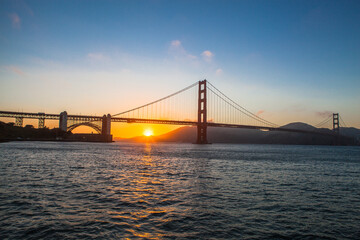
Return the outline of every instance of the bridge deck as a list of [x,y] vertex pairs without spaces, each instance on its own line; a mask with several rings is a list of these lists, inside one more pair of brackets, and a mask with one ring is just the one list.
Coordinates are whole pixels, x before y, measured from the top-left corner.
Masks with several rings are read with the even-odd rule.
[[[294,132],[299,133],[316,134],[330,136],[336,136],[336,133],[328,133],[316,131],[301,130],[297,129],[268,127],[266,126],[246,125],[232,124],[215,123],[211,122],[207,122],[207,127],[222,127],[231,128],[254,129],[271,131]],[[154,119],[128,118],[115,117],[111,117],[111,122],[134,123],[161,124],[180,125],[186,125],[195,126],[199,123],[195,121],[178,121],[174,120]],[[30,113],[28,112],[18,112],[4,111],[0,111],[0,117],[17,118],[43,119],[59,120],[61,114]],[[101,116],[79,115],[68,115],[68,120],[72,120],[88,122],[102,121],[103,117]]]

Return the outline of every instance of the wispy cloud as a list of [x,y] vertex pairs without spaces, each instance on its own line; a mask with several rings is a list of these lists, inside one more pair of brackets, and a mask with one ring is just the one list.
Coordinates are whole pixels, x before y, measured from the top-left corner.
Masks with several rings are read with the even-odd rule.
[[14,73],[21,76],[25,76],[25,73],[18,67],[11,65],[9,66],[4,66],[5,69]]
[[99,53],[89,53],[88,52],[87,57],[90,61],[95,61],[99,62],[99,61],[101,62],[110,60],[110,57],[103,55],[105,54]]
[[215,75],[219,75],[217,76],[222,75],[223,71],[221,68],[218,68],[215,73],[217,74]]
[[201,55],[202,55],[203,59],[208,62],[211,62],[214,56],[214,55],[211,51],[207,50],[206,50],[204,51],[203,51]]
[[334,113],[330,111],[318,111],[314,113],[316,114],[316,115],[320,117],[324,118],[328,117]]
[[[207,63],[208,63],[212,62],[215,55],[214,53],[209,50],[206,50],[201,53],[199,57],[194,54],[189,53],[183,46],[181,41],[179,40],[172,40],[170,44],[169,51],[175,58],[182,59],[191,60],[197,65],[201,64],[201,58]],[[215,74],[221,74],[223,70],[221,69],[217,69]]]
[[265,110],[260,110],[255,114],[258,116],[259,116],[265,112]]
[[175,40],[171,41],[169,50],[172,55],[173,55],[177,58],[184,58],[192,60],[196,60],[197,58],[196,56],[188,53],[183,46],[180,40]]
[[216,76],[220,77],[223,73],[223,69],[216,63],[215,59],[215,55],[211,50],[206,50],[196,53],[191,52],[186,49],[181,41],[176,39],[168,43],[168,53],[173,58],[169,61],[174,63],[178,66],[183,66],[189,69],[190,67],[194,71],[198,72],[202,72],[209,76]]
[[174,47],[180,47],[181,46],[181,42],[178,40],[174,40],[171,42],[171,46]]
[[9,14],[9,17],[12,23],[13,28],[15,28],[19,29],[21,26],[21,20],[17,13],[13,13]]

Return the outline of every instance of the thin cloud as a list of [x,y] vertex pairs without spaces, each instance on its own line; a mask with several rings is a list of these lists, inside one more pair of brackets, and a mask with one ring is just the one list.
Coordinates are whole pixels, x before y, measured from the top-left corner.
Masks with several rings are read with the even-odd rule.
[[169,54],[173,56],[176,60],[188,63],[198,68],[198,67],[202,67],[206,68],[210,66],[207,64],[211,63],[212,67],[212,68],[208,70],[214,73],[214,70],[216,75],[220,75],[223,73],[223,69],[219,68],[215,68],[217,67],[212,64],[215,56],[215,54],[209,50],[206,50],[202,52],[198,55],[190,53],[184,48],[183,43],[179,40],[177,39],[170,41],[168,50]]
[[255,114],[258,116],[259,116],[265,112],[265,110],[260,110]]
[[204,60],[208,62],[211,62],[213,57],[214,57],[214,55],[211,51],[207,50],[203,51],[205,52],[201,52],[203,53],[201,54]]
[[320,117],[324,118],[328,117],[334,113],[330,111],[317,111],[319,112],[315,112],[316,115]]
[[169,51],[172,55],[179,59],[183,58],[191,60],[197,60],[197,57],[194,55],[188,53],[183,46],[180,40],[172,40],[170,44]]
[[217,69],[215,73],[217,74],[215,75],[222,75],[223,71],[220,67],[219,69]]
[[87,58],[91,61],[106,61],[110,59],[110,58],[101,53],[88,53]]
[[15,66],[5,66],[5,70],[6,68],[7,70],[12,72],[16,74],[21,76],[25,76],[25,73],[19,68]]
[[19,14],[13,13],[8,15],[10,16],[9,17],[12,23],[13,28],[17,28],[17,29],[21,27],[21,20],[19,16],[17,15]]
[[176,47],[177,47],[181,46],[181,42],[178,40],[174,40],[171,42],[171,46]]

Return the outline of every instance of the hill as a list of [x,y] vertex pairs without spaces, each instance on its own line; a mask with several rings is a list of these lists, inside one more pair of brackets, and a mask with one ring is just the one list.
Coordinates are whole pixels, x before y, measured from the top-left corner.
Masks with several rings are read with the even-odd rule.
[[[264,131],[253,129],[221,128],[208,127],[208,141],[211,143],[232,143],[255,144],[286,144],[309,145],[333,145],[335,141],[334,137],[315,134],[299,133],[291,132],[269,131]],[[177,142],[194,143],[196,140],[197,127],[182,127],[175,130],[159,136],[154,136],[150,138],[146,137],[137,137],[130,139],[123,139],[120,141],[129,141],[144,142],[148,141],[163,142]],[[359,144],[360,140],[360,130],[355,128],[340,128],[340,134],[347,136],[341,138],[339,143],[342,145],[352,145]],[[332,131],[328,129],[319,129],[307,124],[298,122],[285,125],[279,128],[295,129],[299,130],[312,131],[316,130],[323,133],[332,133]]]

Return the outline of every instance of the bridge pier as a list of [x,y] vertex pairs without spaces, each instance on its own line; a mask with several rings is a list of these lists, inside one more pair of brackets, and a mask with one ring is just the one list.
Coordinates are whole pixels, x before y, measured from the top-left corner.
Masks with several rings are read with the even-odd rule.
[[39,130],[40,128],[44,128],[45,126],[45,118],[39,118],[38,125]]
[[37,113],[40,115],[38,119],[38,129],[44,128],[45,126],[45,113]]
[[202,80],[204,81],[199,81],[198,102],[198,113],[197,134],[197,139],[196,143],[199,144],[206,144],[208,143],[207,138],[207,93],[206,80]]
[[67,125],[68,119],[67,112],[65,111],[60,113],[59,124],[59,128],[62,132],[63,131],[67,132]]
[[16,117],[15,120],[15,126],[22,127],[23,125],[23,117]]
[[102,122],[102,133],[104,140],[104,141],[109,142],[113,141],[112,140],[111,129],[111,115],[109,114],[105,115],[103,115]]

